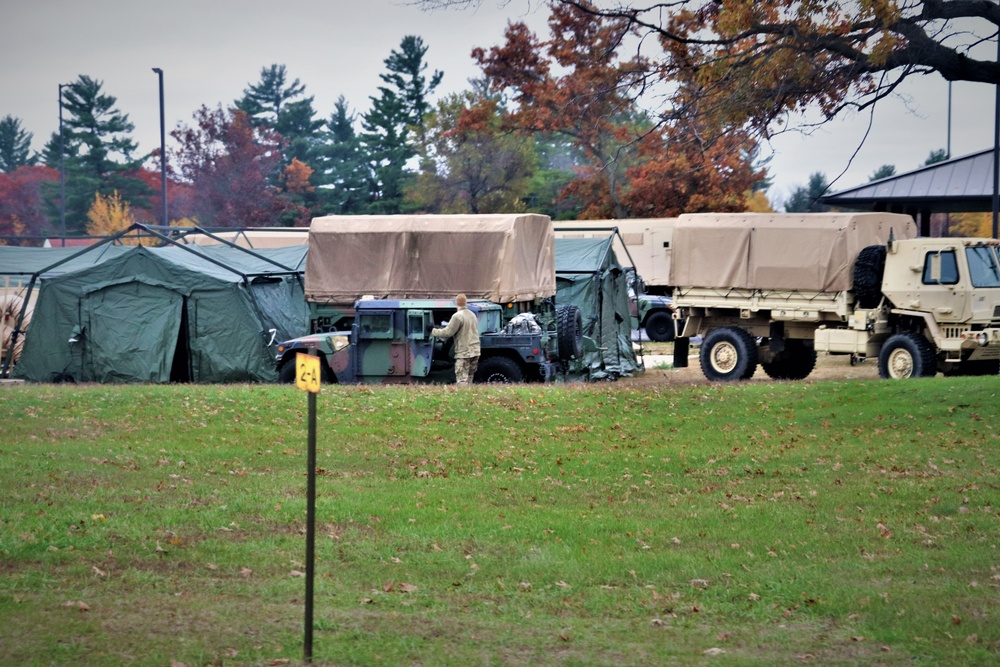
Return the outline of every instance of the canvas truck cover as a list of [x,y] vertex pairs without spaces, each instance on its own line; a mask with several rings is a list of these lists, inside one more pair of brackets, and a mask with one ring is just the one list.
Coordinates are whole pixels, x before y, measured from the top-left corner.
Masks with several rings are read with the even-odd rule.
[[891,232],[895,239],[915,238],[918,230],[912,218],[902,214],[870,213],[763,214],[735,213],[731,214],[685,214],[677,219],[673,232],[673,252],[670,281],[675,287],[707,287],[753,289],[780,289],[833,292],[851,289],[853,265],[860,251],[867,246],[886,244]]
[[464,293],[471,299],[485,299],[495,302],[529,301],[539,297],[552,296],[556,293],[553,226],[550,219],[543,214],[506,215],[332,216],[314,218],[310,226],[305,278],[305,293],[307,301],[323,303],[352,303],[366,294],[381,298],[452,298],[458,293]]

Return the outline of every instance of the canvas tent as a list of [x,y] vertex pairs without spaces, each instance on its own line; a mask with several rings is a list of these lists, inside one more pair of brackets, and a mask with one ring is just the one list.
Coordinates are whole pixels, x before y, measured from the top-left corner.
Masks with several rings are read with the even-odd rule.
[[648,293],[669,294],[671,290],[669,279],[673,229],[677,218],[650,218],[646,219],[573,220],[553,222],[556,238],[603,238],[616,229],[617,234],[612,247],[620,262],[628,262],[642,279]]
[[[92,382],[236,382],[276,380],[271,343],[304,334],[309,320],[301,283],[306,247],[300,246],[253,251],[227,246],[188,248],[173,246],[151,248],[140,247],[94,248],[92,258],[100,253],[104,260],[62,273],[71,262],[37,273],[41,285],[20,360],[14,368],[14,377],[34,381],[65,379]],[[89,252],[73,260],[79,264]]]
[[630,375],[641,370],[632,344],[626,271],[619,262],[612,247],[615,236],[609,235],[603,238],[557,238],[555,242],[556,300],[558,305],[576,305],[582,313],[585,348],[583,358],[571,371],[586,373],[590,380],[609,379]]

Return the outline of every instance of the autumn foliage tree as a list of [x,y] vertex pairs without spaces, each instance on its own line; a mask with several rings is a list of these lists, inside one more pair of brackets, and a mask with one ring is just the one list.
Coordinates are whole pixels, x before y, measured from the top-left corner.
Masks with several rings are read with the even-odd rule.
[[59,175],[57,170],[42,166],[23,166],[10,173],[0,173],[0,236],[27,235],[44,235],[50,231],[48,220],[44,212],[42,188],[43,183],[58,183]]
[[515,212],[527,210],[522,200],[528,191],[530,178],[535,170],[536,158],[531,137],[503,128],[504,114],[497,100],[472,91],[459,94],[453,94],[440,101],[426,122],[427,150],[422,160],[423,170],[408,193],[408,200],[420,209],[440,213],[490,213]]
[[238,110],[225,111],[220,107],[213,110],[203,106],[195,114],[196,127],[181,126],[170,134],[180,145],[173,156],[181,178],[191,186],[191,216],[204,226],[223,227],[245,227],[286,225],[304,222],[309,217],[306,211],[286,198],[270,178],[281,162],[281,138],[266,127],[254,127],[245,112]]
[[617,218],[673,214],[695,210],[739,210],[745,203],[745,194],[759,177],[748,160],[753,146],[747,134],[730,126],[689,119],[655,122],[636,107],[636,98],[645,91],[651,64],[638,54],[625,59],[618,55],[635,35],[634,26],[623,17],[607,18],[581,12],[571,5],[551,3],[550,38],[542,42],[522,22],[508,25],[503,46],[473,50],[473,57],[480,63],[493,91],[507,93],[518,106],[511,116],[512,123],[524,131],[561,134],[572,138],[589,162],[562,194],[582,202],[582,218]]
[[[650,1],[597,3],[586,0],[550,0],[550,6],[571,10],[587,20],[620,22],[639,36],[651,64],[647,90],[661,96],[660,114],[670,118],[711,115],[714,122],[749,128],[755,134],[765,136],[785,127],[791,115],[808,108],[817,108],[827,120],[848,109],[865,109],[892,94],[907,77],[938,73],[946,80],[1000,84],[1000,66],[992,49],[975,50],[995,37],[1000,26],[1000,5],[987,0],[865,0],[853,3],[834,0],[677,0],[667,3]],[[479,6],[483,0],[422,0],[418,3],[428,8]],[[686,89],[673,87],[679,81],[691,85]]]
[[135,222],[129,202],[123,200],[121,196],[116,190],[108,196],[97,193],[88,213],[87,234],[94,236],[110,236],[125,230]]

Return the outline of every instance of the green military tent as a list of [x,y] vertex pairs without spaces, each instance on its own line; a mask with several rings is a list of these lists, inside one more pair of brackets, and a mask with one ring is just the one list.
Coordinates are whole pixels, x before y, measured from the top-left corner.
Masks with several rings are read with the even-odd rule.
[[583,317],[584,356],[570,368],[571,372],[585,373],[591,380],[614,379],[641,371],[632,343],[626,270],[620,264],[611,246],[616,236],[610,235],[604,238],[557,238],[555,242],[556,302],[560,305],[577,305]]
[[67,261],[50,270],[37,270],[40,287],[21,357],[14,368],[13,377],[34,381],[70,380],[88,382],[245,382],[276,380],[272,344],[307,332],[308,318],[302,283],[306,246],[249,250],[229,246],[181,247],[175,245],[162,247],[95,248],[73,260],[90,264],[64,273]]

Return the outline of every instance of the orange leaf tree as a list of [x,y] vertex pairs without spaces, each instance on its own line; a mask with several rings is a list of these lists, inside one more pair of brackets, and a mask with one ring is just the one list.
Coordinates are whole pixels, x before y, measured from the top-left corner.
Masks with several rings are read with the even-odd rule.
[[711,209],[730,210],[742,208],[746,192],[759,177],[750,163],[752,145],[746,132],[715,122],[674,118],[651,119],[636,106],[636,98],[645,92],[656,70],[643,56],[619,57],[636,34],[634,26],[625,18],[599,16],[562,3],[551,3],[550,39],[542,41],[521,22],[508,25],[504,45],[472,51],[495,92],[507,93],[518,108],[510,117],[511,124],[525,131],[560,134],[571,137],[589,161],[562,195],[582,202],[581,218],[617,218],[675,214],[682,211]]
[[506,213],[527,210],[522,200],[529,190],[529,180],[535,171],[536,157],[531,137],[503,127],[505,114],[497,99],[483,95],[478,91],[467,91],[461,94],[453,94],[441,100],[425,122],[426,150],[422,158],[422,170],[415,183],[407,190],[407,201],[416,208],[437,213]]
[[[665,96],[664,113],[673,116],[711,115],[714,122],[750,128],[756,134],[766,136],[785,127],[791,113],[816,106],[828,120],[844,110],[868,108],[893,92],[905,78],[935,72],[947,80],[1000,84],[1000,67],[992,49],[976,50],[976,46],[994,39],[1000,26],[1000,5],[990,0],[757,0],[690,0],[595,3],[585,0],[550,0],[549,5],[573,11],[593,22],[613,21],[642,37],[643,49],[654,43],[660,47],[650,56],[653,78],[670,86],[680,81],[691,85]],[[426,8],[476,6],[483,0],[420,0]]]
[[10,173],[0,173],[0,235],[40,235],[46,233],[48,225],[43,202],[42,187],[44,183],[52,184],[58,182],[59,174],[57,170],[42,166],[22,166]]

